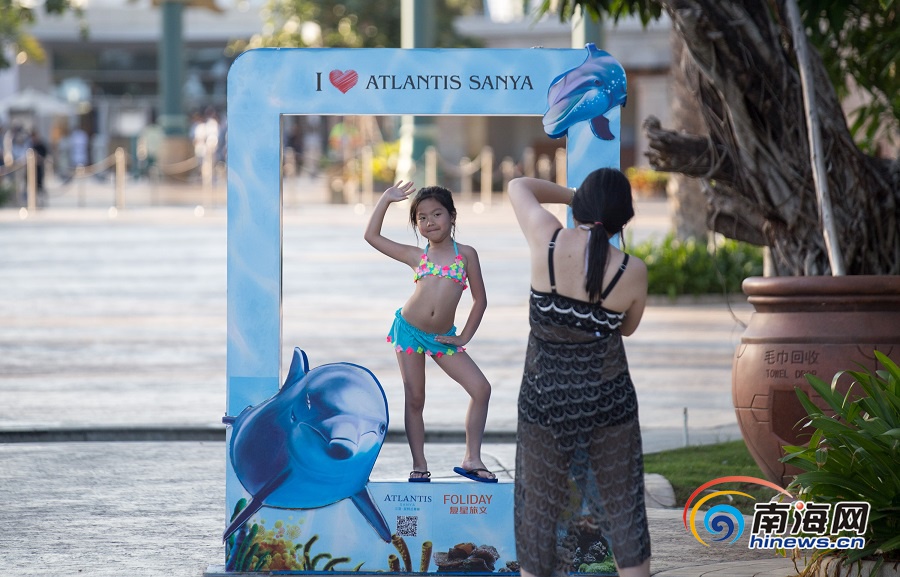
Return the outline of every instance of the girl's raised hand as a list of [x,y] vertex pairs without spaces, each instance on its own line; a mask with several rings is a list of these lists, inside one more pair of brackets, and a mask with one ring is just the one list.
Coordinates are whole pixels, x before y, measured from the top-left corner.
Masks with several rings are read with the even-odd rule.
[[396,185],[387,188],[383,194],[390,202],[397,202],[406,199],[409,195],[413,194],[416,190],[412,181],[405,183],[403,181],[399,181]]

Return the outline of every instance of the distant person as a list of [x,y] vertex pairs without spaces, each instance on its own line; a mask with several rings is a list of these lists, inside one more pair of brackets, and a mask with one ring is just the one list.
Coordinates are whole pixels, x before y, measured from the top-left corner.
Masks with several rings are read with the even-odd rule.
[[191,115],[189,131],[189,136],[193,145],[195,156],[201,157],[204,153],[205,137],[205,125],[203,117],[199,111],[195,111]]
[[10,145],[12,165],[21,169],[15,171],[13,178],[15,192],[16,196],[23,205],[25,204],[27,188],[25,164],[26,162],[26,153],[29,147],[30,138],[28,133],[22,126],[16,125],[11,129],[10,140]]
[[12,130],[11,145],[12,158],[14,163],[23,163],[25,160],[26,152],[29,147],[30,138],[28,132],[20,126],[14,126]]
[[303,167],[306,173],[314,177],[318,176],[320,168],[323,147],[321,130],[322,126],[321,116],[309,116],[307,119],[307,128],[304,132],[303,155]]
[[295,120],[289,127],[285,134],[285,140],[284,144],[285,148],[292,148],[295,153],[302,156],[304,145],[304,131],[301,125],[302,120]]
[[191,134],[193,142],[195,155],[198,159],[203,159],[207,154],[211,154],[210,158],[215,159],[219,141],[219,125],[216,110],[210,107],[205,112],[205,114],[195,114],[192,123]]
[[37,130],[33,130],[30,137],[30,146],[34,153],[35,157],[35,178],[37,199],[36,199],[38,206],[46,206],[46,192],[44,183],[45,177],[45,166],[49,151],[46,143],[42,138]]
[[84,167],[89,166],[89,137],[86,131],[79,126],[72,130],[69,136],[69,143],[70,163],[73,168]]
[[162,148],[165,137],[164,129],[156,122],[155,114],[151,116],[151,122],[144,127],[139,134],[137,143],[138,157],[141,162],[141,172],[145,174],[152,167],[156,166],[159,160],[159,155]]
[[206,150],[214,160],[219,146],[220,130],[218,114],[214,107],[207,107],[205,114],[205,121],[204,119],[206,138]]
[[7,152],[8,148],[7,137],[8,132],[6,128],[5,129],[1,123],[0,126],[0,169],[7,163]]
[[227,162],[227,116],[224,110],[222,112],[218,114],[218,134],[216,160],[218,162]]
[[289,127],[284,136],[284,146],[285,154],[292,153],[293,155],[290,162],[297,172],[301,171],[303,167],[304,147],[305,141],[304,136],[304,132],[300,124],[303,120],[295,120]]
[[[548,181],[532,178],[517,178],[509,182],[509,198],[531,253],[530,331],[518,403],[518,415],[514,513],[517,557],[523,577],[547,577],[571,574],[575,545],[558,540],[559,535],[576,532],[575,523],[587,513],[590,525],[597,526],[610,543],[620,577],[649,577],[650,543],[644,495],[643,453],[636,395],[621,337],[633,334],[643,315],[647,292],[647,268],[643,262],[612,246],[609,241],[634,215],[630,183],[617,169],[602,168],[591,173],[576,191]],[[541,204],[570,204],[575,228],[567,228]]]

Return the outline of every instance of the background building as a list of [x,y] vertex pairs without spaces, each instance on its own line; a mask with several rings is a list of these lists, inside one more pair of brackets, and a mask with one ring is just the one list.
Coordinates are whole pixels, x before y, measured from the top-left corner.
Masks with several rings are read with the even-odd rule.
[[[31,87],[68,98],[84,112],[67,118],[41,119],[38,127],[47,135],[51,149],[56,149],[77,125],[90,134],[92,162],[104,158],[120,145],[136,156],[139,136],[160,112],[160,71],[163,16],[157,2],[149,0],[89,0],[83,10],[89,36],[83,40],[75,14],[52,18],[42,14],[30,31],[46,49],[47,61],[40,64],[28,62],[4,73],[0,95]],[[225,93],[227,72],[235,56],[226,48],[232,40],[248,38],[263,29],[263,0],[208,0],[183,10],[183,107],[185,115],[215,113],[223,130],[227,122]],[[667,124],[669,105],[670,25],[667,20],[651,24],[645,31],[637,20],[627,20],[613,27],[607,22],[597,43],[625,66],[629,85],[628,103],[622,115],[622,167],[647,166],[642,154],[647,147],[639,124],[651,113]],[[540,122],[516,117],[464,118],[436,118],[439,156],[447,164],[457,163],[461,157],[475,158],[486,145],[491,147],[496,161],[508,157],[520,162],[526,150],[549,159],[562,144],[545,137]],[[485,0],[482,13],[459,18],[455,25],[459,32],[479,39],[487,48],[573,48],[573,24],[559,22],[553,14],[537,22],[523,12],[521,0]],[[314,130],[327,159],[328,137],[340,119],[326,119],[312,123],[299,123],[299,128]],[[395,138],[391,128],[398,123],[379,121],[385,139]],[[298,134],[293,120],[286,133]]]

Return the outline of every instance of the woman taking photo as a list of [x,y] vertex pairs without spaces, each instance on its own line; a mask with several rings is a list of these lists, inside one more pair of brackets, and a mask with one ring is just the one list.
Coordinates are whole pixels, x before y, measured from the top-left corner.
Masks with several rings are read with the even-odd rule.
[[[537,178],[519,178],[510,182],[509,195],[515,214],[529,245],[531,262],[530,331],[519,398],[515,490],[515,531],[518,560],[523,577],[547,577],[570,574],[576,545],[574,538],[557,540],[557,535],[574,535],[576,520],[599,528],[611,547],[620,577],[649,577],[650,543],[644,499],[644,475],[637,401],[621,337],[633,334],[643,315],[647,291],[647,268],[642,261],[609,244],[634,215],[630,183],[618,169],[601,168],[591,173],[576,191]],[[541,204],[570,204],[575,227],[567,228]],[[583,519],[584,503],[590,518]]]

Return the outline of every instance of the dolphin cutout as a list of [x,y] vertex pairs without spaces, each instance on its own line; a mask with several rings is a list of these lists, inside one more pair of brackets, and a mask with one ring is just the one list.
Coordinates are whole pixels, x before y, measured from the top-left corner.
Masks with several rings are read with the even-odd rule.
[[624,68],[607,52],[599,49],[592,43],[587,43],[586,47],[588,55],[582,64],[558,76],[552,81],[548,91],[549,108],[543,118],[544,131],[552,138],[563,137],[571,126],[581,121],[590,121],[593,134],[602,140],[613,140],[614,136],[609,129],[609,121],[604,115],[617,106],[626,106],[626,78]]
[[222,421],[233,428],[229,448],[232,465],[241,485],[251,494],[251,500],[225,530],[223,540],[227,538],[263,506],[290,509],[310,509],[324,507],[349,497],[382,540],[391,543],[391,531],[367,488],[368,479],[384,441],[388,425],[388,407],[385,393],[373,373],[364,367],[349,363],[328,364],[309,370],[307,355],[300,349],[295,347],[290,368],[284,384],[278,393],[258,405],[244,409],[237,417],[226,416]]

